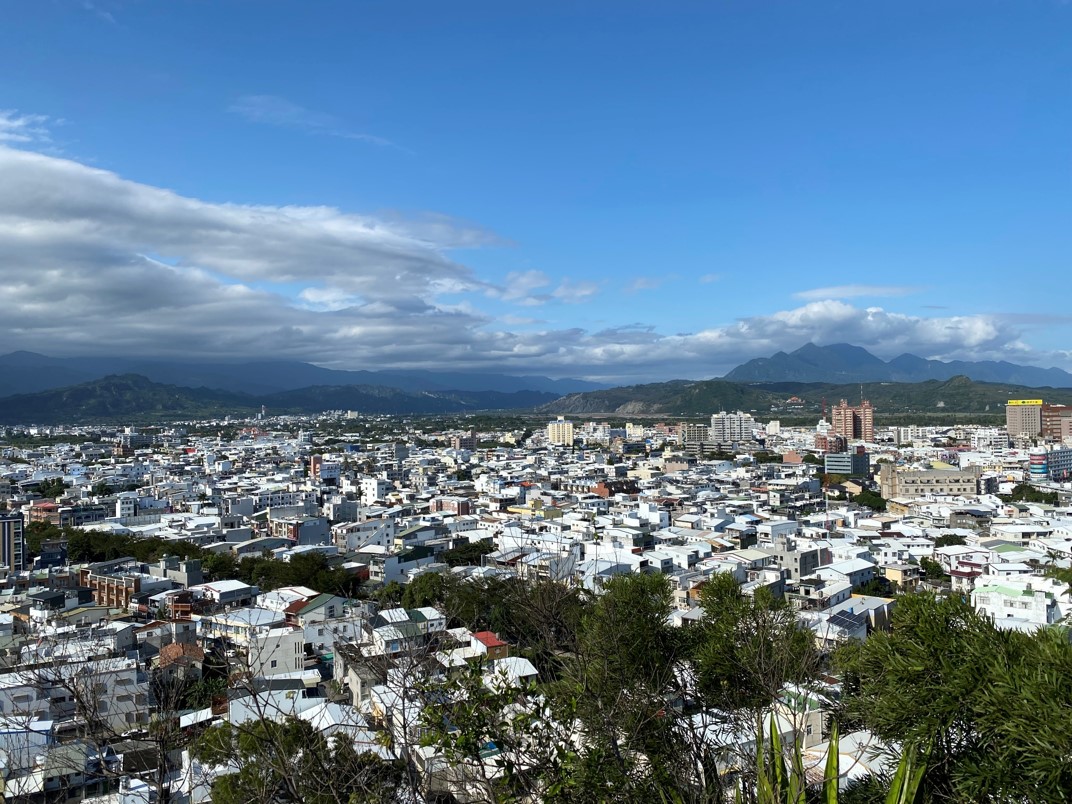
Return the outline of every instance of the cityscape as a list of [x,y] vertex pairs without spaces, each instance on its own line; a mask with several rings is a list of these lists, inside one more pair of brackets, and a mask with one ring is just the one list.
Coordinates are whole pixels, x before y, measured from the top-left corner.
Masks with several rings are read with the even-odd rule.
[[[15,800],[228,801],[230,778],[247,790],[245,762],[300,787],[307,801],[338,794],[389,800],[500,800],[504,786],[524,785],[528,795],[551,798],[551,785],[577,771],[554,759],[557,740],[574,741],[590,727],[563,717],[551,690],[578,671],[560,652],[580,653],[607,601],[646,590],[653,620],[616,620],[617,638],[704,634],[717,589],[748,602],[745,618],[779,611],[781,627],[806,639],[799,668],[778,667],[778,681],[763,700],[711,708],[697,679],[643,692],[666,704],[671,691],[691,697],[673,714],[690,750],[715,762],[717,782],[729,789],[746,781],[757,710],[786,743],[796,743],[804,772],[814,777],[840,755],[839,787],[881,777],[898,756],[896,743],[865,721],[857,730],[831,731],[850,700],[839,650],[888,637],[906,600],[959,610],[993,636],[1061,633],[1066,645],[1072,602],[1072,407],[1034,399],[1008,399],[1005,425],[882,426],[882,410],[842,399],[810,427],[790,426],[758,413],[718,411],[703,421],[578,420],[513,413],[407,418],[344,412],[165,425],[8,427],[0,463],[0,559],[4,564],[0,701],[5,719],[5,794]],[[324,736],[329,783],[278,752],[277,739],[307,741],[304,730]],[[550,637],[526,615],[496,613],[497,606],[553,606],[539,616],[563,617],[564,600],[584,610],[574,632]],[[292,728],[245,748],[240,761],[211,742],[230,729],[253,729],[264,722]],[[465,695],[485,707],[478,743],[467,750],[454,721]],[[694,768],[678,768],[677,788],[698,783]],[[558,588],[554,602],[524,598]],[[364,759],[338,754],[338,739]]]
[[40,0],[0,6],[0,796],[13,804],[1053,804],[1072,801],[1072,320],[1067,299],[1072,211],[1072,5],[1066,0],[717,0],[455,0],[170,0]]

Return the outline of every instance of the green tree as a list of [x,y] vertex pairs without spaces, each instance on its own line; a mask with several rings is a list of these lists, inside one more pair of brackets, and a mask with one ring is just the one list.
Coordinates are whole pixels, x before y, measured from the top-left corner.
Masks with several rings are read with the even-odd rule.
[[855,502],[860,505],[871,509],[875,511],[885,511],[887,506],[887,501],[878,494],[869,490],[865,490],[851,498]]
[[349,804],[353,802],[393,802],[398,794],[403,772],[397,763],[387,762],[372,753],[358,753],[349,740],[326,737],[307,722],[294,718],[276,720],[265,718],[240,726],[227,723],[210,728],[194,745],[193,752],[200,761],[213,766],[237,766],[237,772],[216,777],[212,784],[212,799],[215,804],[277,804]]
[[467,543],[442,553],[442,559],[449,567],[464,566],[479,566],[483,556],[496,550],[494,543],[490,538]]
[[209,580],[233,579],[236,575],[237,563],[232,553],[226,553],[211,551],[204,551],[201,562],[203,572]]
[[944,534],[937,537],[934,542],[934,547],[941,547],[959,545],[965,545],[966,541],[964,536],[957,534]]
[[43,498],[55,499],[59,498],[69,486],[63,482],[62,478],[52,478],[42,481],[37,485],[37,491]]
[[679,789],[693,773],[680,735],[668,710],[672,701],[680,700],[684,690],[679,668],[687,647],[679,630],[668,626],[667,617],[673,608],[669,580],[661,574],[637,574],[613,577],[581,620],[574,660],[568,663],[560,690],[589,738],[570,764],[564,798],[573,801],[626,801],[657,800],[659,790]]
[[62,538],[63,532],[57,525],[46,522],[29,522],[24,529],[27,552],[34,557],[41,553],[42,542]]
[[725,712],[740,712],[747,723],[753,723],[756,715],[774,703],[787,683],[803,684],[817,675],[821,666],[811,630],[799,623],[792,608],[763,588],[753,596],[744,595],[735,579],[727,573],[716,573],[702,589],[701,598],[704,616],[695,633],[694,655],[701,689],[708,704]]
[[1000,630],[958,597],[939,599],[929,593],[901,597],[894,612],[891,633],[876,633],[864,642],[847,644],[836,654],[836,665],[845,675],[845,713],[886,740],[910,747],[930,748],[923,786],[932,801],[1064,801],[1072,787],[1072,719],[1058,715],[1072,707],[1072,647],[1062,630],[1046,629],[1035,635]]
[[418,608],[442,603],[445,586],[444,578],[441,574],[432,572],[425,572],[406,584],[401,599],[401,603],[404,608]]
[[889,597],[895,593],[894,586],[891,582],[884,577],[876,577],[861,585],[854,591],[860,594],[882,597]]
[[1031,485],[1026,483],[1016,485],[1010,495],[1002,495],[1001,498],[1008,502],[1021,502],[1036,503],[1052,505],[1057,505],[1059,498],[1057,492],[1044,492]]
[[921,571],[924,577],[929,580],[941,580],[947,577],[944,567],[939,562],[927,557],[922,557],[919,562]]
[[374,592],[374,597],[381,608],[389,608],[398,606],[401,602],[404,591],[404,586],[396,581],[390,581]]

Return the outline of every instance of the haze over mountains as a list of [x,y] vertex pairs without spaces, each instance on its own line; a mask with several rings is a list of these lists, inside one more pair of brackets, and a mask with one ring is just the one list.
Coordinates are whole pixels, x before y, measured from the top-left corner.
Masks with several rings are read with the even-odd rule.
[[367,414],[403,415],[464,413],[477,411],[529,409],[556,399],[558,394],[536,391],[406,391],[395,388],[368,385],[316,386],[270,394],[255,395],[206,387],[190,388],[153,382],[138,374],[114,375],[57,389],[0,397],[0,424],[42,424],[220,418],[227,416],[249,417],[259,413],[263,404],[271,414],[315,414],[330,410],[352,410]]
[[542,376],[517,376],[487,373],[411,370],[350,371],[329,369],[298,361],[269,361],[222,363],[203,361],[180,362],[139,358],[105,357],[56,358],[25,351],[0,355],[0,397],[67,387],[114,375],[138,374],[153,382],[190,388],[204,388],[256,395],[272,394],[318,386],[378,386],[416,393],[453,391],[472,392],[488,391],[509,394],[527,390],[559,395],[607,388],[606,384],[574,379],[553,379]]
[[965,376],[977,382],[1004,383],[1032,387],[1072,388],[1072,374],[1061,369],[1019,365],[1003,361],[948,361],[930,360],[906,353],[886,362],[862,348],[845,343],[822,346],[808,343],[793,352],[778,352],[770,358],[753,359],[733,369],[723,379],[734,382],[814,382],[837,383],[866,382],[899,382],[912,383],[930,380],[948,380],[955,376]]
[[926,360],[908,353],[888,362],[847,343],[822,347],[809,343],[793,352],[747,361],[722,378],[612,387],[584,380],[493,374],[396,370],[368,371],[333,370],[295,361],[268,361],[226,364],[121,358],[53,358],[25,351],[0,356],[0,423],[48,423],[127,418],[207,418],[251,414],[264,405],[273,413],[315,413],[327,410],[351,410],[374,414],[435,414],[493,410],[538,409],[542,413],[701,414],[720,409],[779,410],[785,397],[795,394],[815,408],[823,398],[855,397],[861,390],[889,413],[935,410],[982,413],[997,410],[1009,396],[1038,395],[1037,387],[1070,389],[1066,392],[1047,391],[1047,399],[1072,403],[1072,375],[1062,371],[994,361],[976,362]]

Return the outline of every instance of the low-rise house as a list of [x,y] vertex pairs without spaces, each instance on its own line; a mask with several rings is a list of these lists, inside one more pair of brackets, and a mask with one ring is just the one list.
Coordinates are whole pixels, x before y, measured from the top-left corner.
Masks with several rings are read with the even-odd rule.
[[976,611],[990,618],[997,628],[1031,632],[1058,622],[1064,617],[1057,600],[1060,593],[1048,579],[1038,578],[1011,578],[992,577],[978,579],[971,595],[971,602]]

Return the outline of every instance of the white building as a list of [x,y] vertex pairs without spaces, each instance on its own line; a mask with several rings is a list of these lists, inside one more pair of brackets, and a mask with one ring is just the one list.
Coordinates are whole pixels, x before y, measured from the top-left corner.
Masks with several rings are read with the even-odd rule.
[[574,426],[572,422],[567,420],[563,417],[559,416],[556,421],[550,422],[547,426],[547,438],[550,443],[565,446],[572,446],[574,442]]
[[1033,631],[1061,620],[1062,616],[1058,601],[1059,590],[1046,578],[983,577],[978,579],[971,595],[971,602],[976,611],[990,618],[997,628]]

